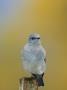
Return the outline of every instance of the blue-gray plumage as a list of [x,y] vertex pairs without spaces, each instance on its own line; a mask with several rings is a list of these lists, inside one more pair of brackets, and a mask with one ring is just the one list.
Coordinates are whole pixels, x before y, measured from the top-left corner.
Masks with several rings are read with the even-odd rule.
[[22,59],[24,69],[31,73],[32,73],[32,74],[36,79],[38,83],[38,86],[44,86],[43,77],[44,73],[46,70],[46,60],[45,62],[46,58],[46,52],[42,45],[41,44],[40,39],[40,35],[35,33],[33,35],[32,33],[29,37],[28,42],[21,51],[21,61]]

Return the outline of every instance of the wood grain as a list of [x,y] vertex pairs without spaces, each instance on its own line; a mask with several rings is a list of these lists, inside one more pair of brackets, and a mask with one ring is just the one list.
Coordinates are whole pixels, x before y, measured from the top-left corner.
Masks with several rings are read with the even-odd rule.
[[21,78],[19,81],[20,86],[19,84],[19,90],[38,90],[38,86],[36,80],[34,78],[30,77],[26,78],[28,77],[23,77],[25,78]]

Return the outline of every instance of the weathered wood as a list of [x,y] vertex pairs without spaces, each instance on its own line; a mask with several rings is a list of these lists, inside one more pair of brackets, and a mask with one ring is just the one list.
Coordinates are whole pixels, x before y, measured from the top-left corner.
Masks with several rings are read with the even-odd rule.
[[25,77],[23,78],[21,78],[19,82],[20,86],[19,84],[19,90],[38,90],[38,86],[36,80],[34,78],[30,77],[29,78]]

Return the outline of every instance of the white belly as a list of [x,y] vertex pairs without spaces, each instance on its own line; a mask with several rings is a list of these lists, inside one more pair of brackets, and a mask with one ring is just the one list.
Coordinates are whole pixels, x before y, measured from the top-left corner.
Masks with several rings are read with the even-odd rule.
[[26,70],[32,73],[37,74],[41,74],[46,71],[46,66],[45,62],[31,62],[23,61],[23,65]]
[[23,63],[23,67],[28,71],[35,74],[43,74],[41,73],[45,72],[46,68],[46,65],[44,60],[45,56],[43,51],[40,47],[38,48],[39,47],[34,48],[28,45],[24,48],[22,61]]

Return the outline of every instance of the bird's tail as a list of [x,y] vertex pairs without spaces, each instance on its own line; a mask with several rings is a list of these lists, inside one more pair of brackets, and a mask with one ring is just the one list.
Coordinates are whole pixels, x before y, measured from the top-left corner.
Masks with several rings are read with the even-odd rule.
[[37,82],[38,86],[44,86],[43,75],[44,74],[38,75],[40,74],[32,74],[35,78]]
[[38,86],[44,86],[43,78],[37,78],[36,81],[37,79]]

